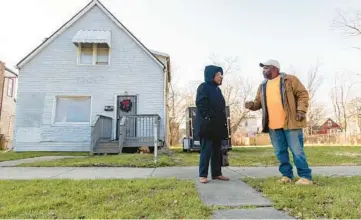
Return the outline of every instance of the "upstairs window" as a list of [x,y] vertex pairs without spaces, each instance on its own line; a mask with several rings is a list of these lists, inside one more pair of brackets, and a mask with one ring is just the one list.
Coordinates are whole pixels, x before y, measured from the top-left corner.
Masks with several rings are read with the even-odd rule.
[[14,79],[10,78],[7,78],[7,96],[12,97],[13,97],[14,93]]
[[109,65],[109,48],[107,44],[103,43],[79,43],[79,52],[78,63],[81,65]]

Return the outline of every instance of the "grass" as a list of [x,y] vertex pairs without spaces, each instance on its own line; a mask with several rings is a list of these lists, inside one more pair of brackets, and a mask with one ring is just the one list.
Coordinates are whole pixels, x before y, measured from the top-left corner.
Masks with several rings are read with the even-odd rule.
[[[70,158],[53,161],[46,161],[22,164],[18,166],[52,167],[85,167],[96,166],[119,167],[154,167],[153,154],[122,154],[120,155],[98,156],[83,158]],[[315,146],[313,147],[306,147],[305,149],[309,164],[313,166],[352,165],[361,165],[361,146]],[[230,166],[278,166],[278,162],[276,158],[272,147],[238,147],[229,152],[229,156]],[[199,162],[199,152],[188,153],[182,152],[182,149],[172,149],[173,153],[173,156],[160,155],[157,167],[182,166],[197,166]]]
[[43,156],[84,156],[88,155],[88,153],[80,152],[15,152],[11,151],[7,152],[1,152],[0,150],[0,162],[4,161],[15,160],[21,159],[38,157]]
[[[122,154],[120,155],[94,156],[89,157],[85,158],[72,158],[60,159],[53,161],[45,161],[21,164],[17,166],[42,167],[69,167],[67,166],[76,167],[155,167],[154,160],[154,156],[151,154]],[[189,166],[189,164],[185,164],[183,160],[178,160],[178,156],[173,156],[159,155],[157,165],[158,167],[181,166]],[[196,156],[194,153],[192,156]]]
[[314,177],[315,186],[299,186],[292,184],[280,184],[276,182],[276,178],[258,179],[245,179],[246,182],[271,199],[274,203],[275,208],[282,210],[297,218],[308,219],[326,218],[329,219],[361,219],[361,177]]
[[200,219],[209,218],[212,214],[212,209],[203,205],[198,196],[194,182],[190,181],[171,179],[150,179],[146,180],[60,180],[0,181],[0,218],[17,219],[97,219],[115,218],[132,219],[146,218],[171,219],[193,218]]
[[[311,166],[320,166],[343,165],[361,165],[361,146],[307,146],[305,150],[308,161]],[[230,166],[274,166],[279,164],[272,147],[263,147],[257,148],[238,148],[234,149],[234,153],[229,156],[230,163],[233,164]],[[291,152],[290,157],[292,161]]]

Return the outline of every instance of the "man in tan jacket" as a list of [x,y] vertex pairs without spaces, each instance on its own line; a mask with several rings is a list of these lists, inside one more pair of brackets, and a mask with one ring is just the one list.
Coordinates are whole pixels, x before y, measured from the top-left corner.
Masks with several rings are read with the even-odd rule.
[[300,178],[295,184],[307,185],[312,184],[312,172],[308,165],[306,156],[304,150],[304,145],[303,128],[307,126],[306,115],[308,108],[309,96],[307,91],[304,86],[296,76],[286,74],[280,72],[280,65],[278,61],[274,60],[269,60],[259,65],[263,68],[264,81],[259,86],[255,100],[245,103],[245,108],[255,111],[262,109],[263,115],[262,121],[263,129],[262,131],[269,134],[277,157],[280,163],[279,170],[283,175],[279,182],[290,183],[293,179],[293,168],[290,162],[288,148],[289,147],[292,153],[297,172]]

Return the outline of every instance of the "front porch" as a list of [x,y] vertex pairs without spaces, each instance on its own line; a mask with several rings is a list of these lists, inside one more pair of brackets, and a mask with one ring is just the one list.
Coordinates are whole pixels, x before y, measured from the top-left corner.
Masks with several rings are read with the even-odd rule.
[[113,118],[107,116],[99,115],[96,118],[91,128],[91,139],[90,154],[117,154],[121,153],[124,147],[129,147],[136,148],[144,146],[150,147],[154,147],[154,152],[156,155],[156,149],[165,145],[160,135],[160,116],[155,114],[141,114],[139,115],[128,115],[120,117],[116,131],[117,132],[116,139],[112,139],[113,125]]

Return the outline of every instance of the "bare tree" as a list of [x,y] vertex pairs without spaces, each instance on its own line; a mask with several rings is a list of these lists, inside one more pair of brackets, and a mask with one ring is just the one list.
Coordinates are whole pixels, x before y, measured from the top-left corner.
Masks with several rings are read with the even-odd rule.
[[348,94],[350,87],[345,79],[344,73],[340,76],[336,76],[334,80],[333,86],[331,92],[331,96],[333,107],[334,113],[337,121],[340,126],[342,131],[347,132],[347,123],[348,117],[347,106],[347,102]]
[[228,56],[230,57],[219,58],[221,57],[217,55],[213,53],[213,54],[210,55],[209,58],[212,64],[219,66],[221,66],[223,69],[224,75],[228,75],[234,73],[239,73],[240,70],[238,57]]
[[316,104],[316,96],[317,92],[322,84],[324,77],[319,71],[319,67],[320,65],[318,61],[317,61],[316,65],[308,71],[307,76],[307,83],[306,87],[309,93],[309,97],[310,97],[309,101],[308,122],[308,128],[309,134],[313,134],[313,129],[314,127],[319,125],[320,119],[320,118],[323,114],[323,108],[320,106],[315,106]]
[[361,97],[355,97],[355,98],[351,100],[348,104],[348,116],[351,118],[356,120],[357,122],[358,127],[361,132]]
[[[332,25],[334,29],[342,31],[345,35],[350,37],[361,36],[361,11],[356,11],[348,12],[340,10],[339,10],[337,15]],[[356,49],[360,49],[359,47]]]
[[[346,12],[346,11],[339,10],[337,15],[332,25],[333,29],[336,30],[341,31],[345,36],[349,38],[352,37],[358,37],[358,39],[361,39],[361,10],[355,10]],[[353,46],[352,48],[356,49],[361,50],[361,46],[357,45],[359,46]],[[361,73],[356,73],[354,74],[360,77],[361,77]]]
[[[324,111],[323,107],[316,102],[316,96],[324,80],[324,75],[319,71],[320,65],[319,61],[317,61],[314,67],[311,67],[307,73],[306,78],[306,82],[305,86],[309,94],[309,107],[307,115],[308,119],[308,123],[307,128],[310,135],[313,133],[313,129],[319,125],[320,121],[324,115]],[[295,73],[293,74],[297,75],[299,74]]]
[[314,104],[313,104],[311,109],[308,112],[308,121],[307,130],[310,135],[314,133],[318,128],[321,122],[322,123],[324,120],[325,116],[324,107],[323,108],[322,104],[316,103]]
[[[181,132],[180,127],[181,125],[184,121],[184,114],[187,106],[187,102],[185,100],[189,99],[184,91],[184,88],[178,86],[179,82],[179,78],[178,78],[174,76],[173,75],[171,83],[169,85],[169,90],[168,94],[167,107],[169,116],[169,120],[168,124],[169,128],[168,141],[170,146],[173,146],[179,144],[179,141],[181,137]],[[173,74],[174,73],[178,72],[175,70],[173,70]]]

